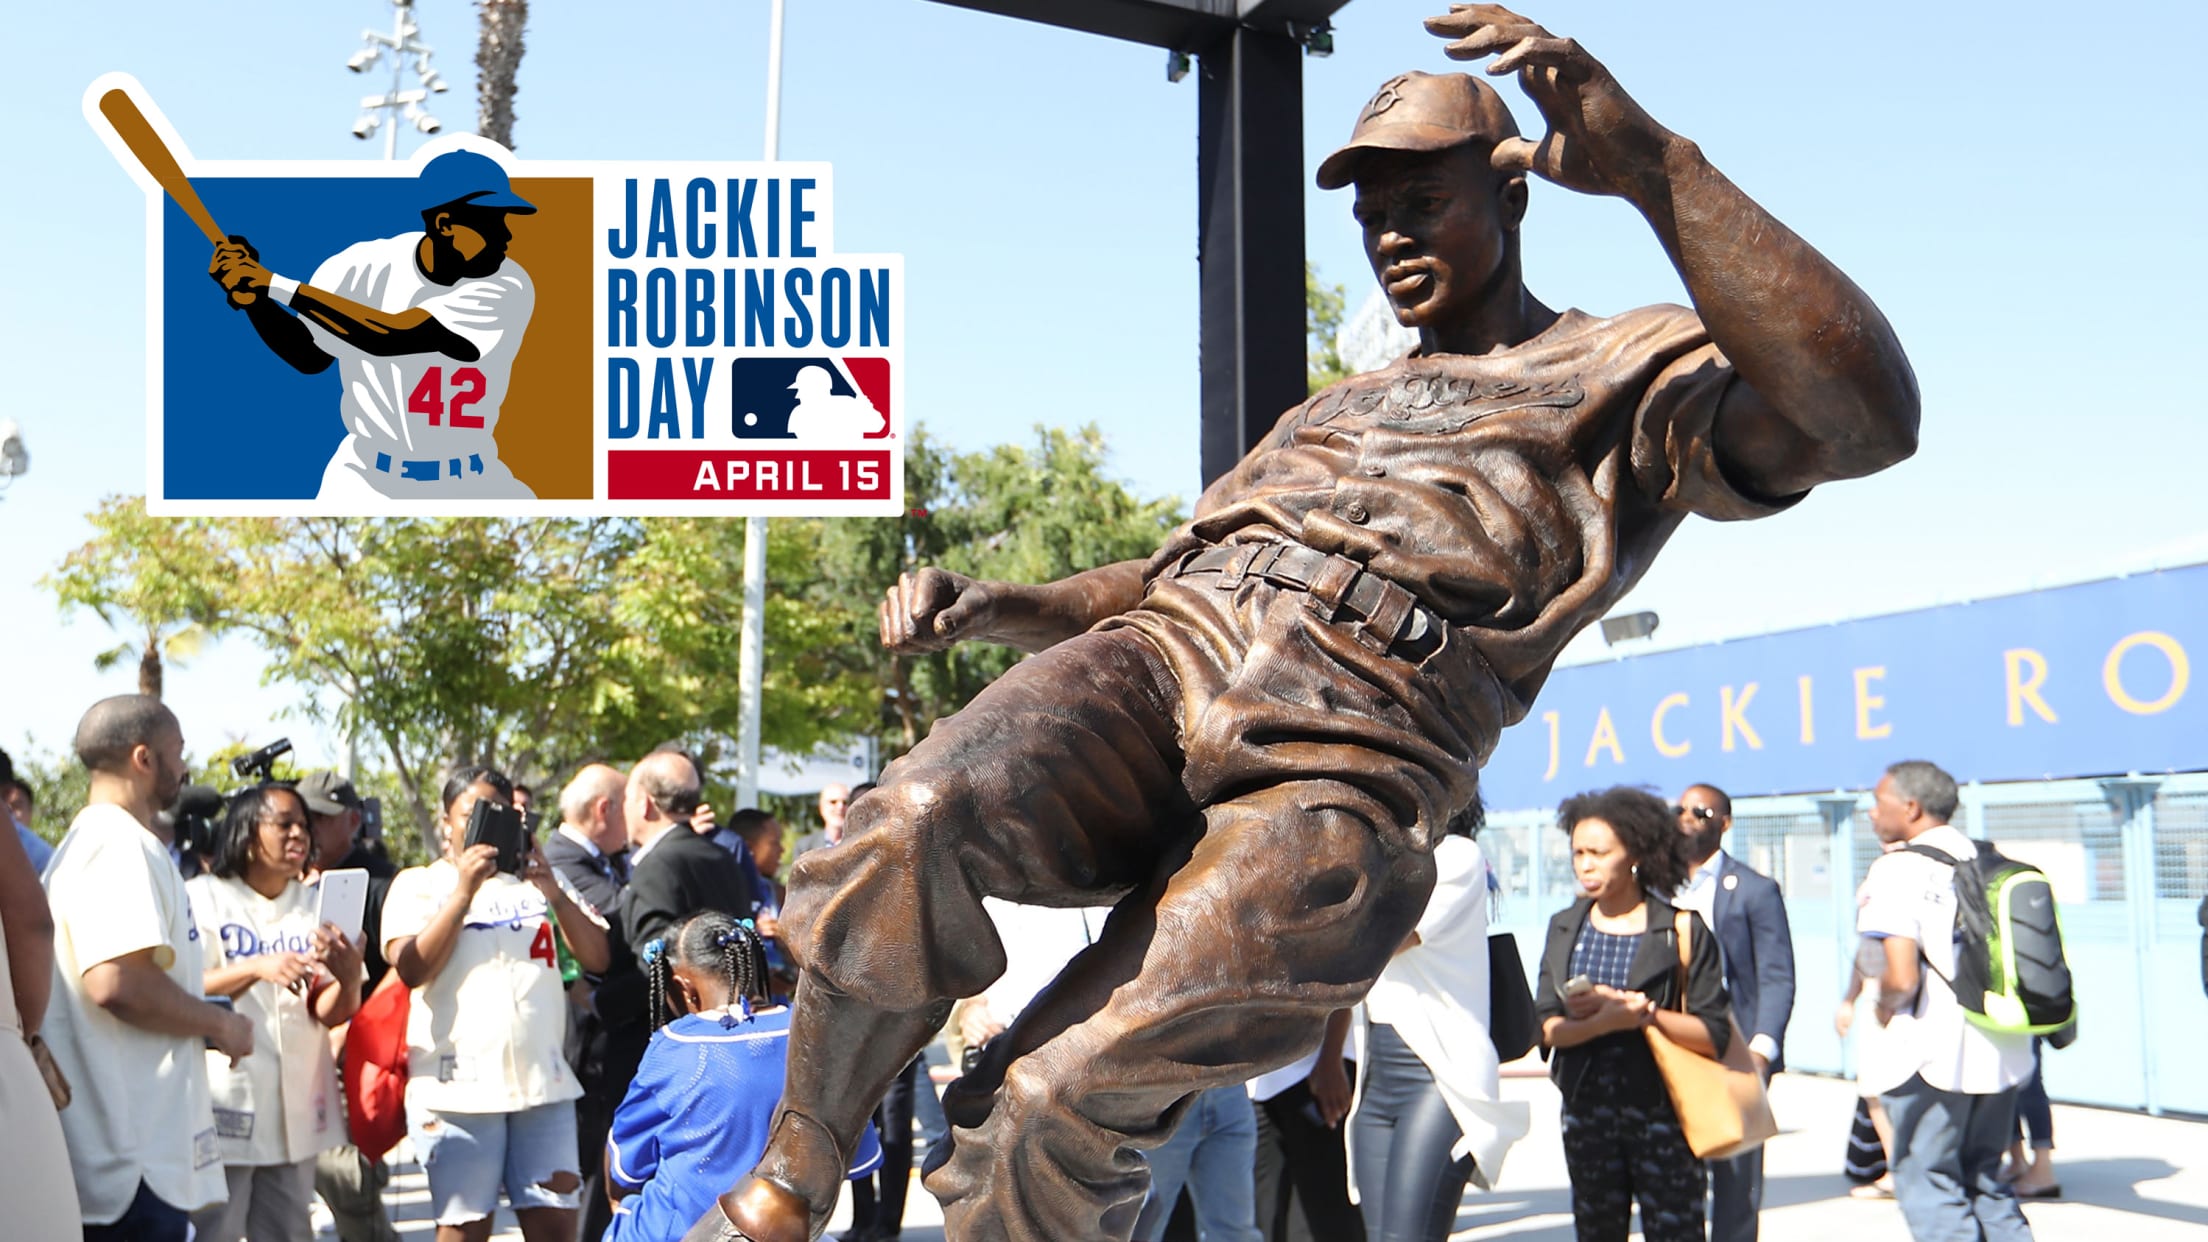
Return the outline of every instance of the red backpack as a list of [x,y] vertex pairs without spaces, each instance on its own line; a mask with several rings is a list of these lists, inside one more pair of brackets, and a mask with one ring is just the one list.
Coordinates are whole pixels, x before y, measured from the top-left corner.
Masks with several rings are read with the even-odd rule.
[[392,968],[354,1016],[345,1037],[343,1075],[349,1134],[355,1146],[371,1161],[379,1160],[406,1134],[405,1090],[409,1075],[407,1030],[410,1014],[410,992]]

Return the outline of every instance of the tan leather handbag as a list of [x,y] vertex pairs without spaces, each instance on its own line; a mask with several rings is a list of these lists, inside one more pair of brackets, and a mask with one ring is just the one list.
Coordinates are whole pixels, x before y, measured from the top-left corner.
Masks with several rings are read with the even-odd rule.
[[[1779,1132],[1765,1087],[1737,1021],[1728,1016],[1732,1032],[1723,1060],[1713,1059],[1672,1041],[1653,1023],[1644,1030],[1693,1155],[1704,1160],[1726,1159],[1754,1149]],[[1692,915],[1680,910],[1676,918],[1680,960],[1676,992],[1678,1011],[1685,1012]]]

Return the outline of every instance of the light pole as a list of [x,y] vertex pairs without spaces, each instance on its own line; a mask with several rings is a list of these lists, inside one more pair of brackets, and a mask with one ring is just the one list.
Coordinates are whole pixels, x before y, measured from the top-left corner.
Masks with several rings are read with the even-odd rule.
[[[364,73],[389,53],[391,64],[391,86],[385,94],[365,96],[361,101],[362,114],[352,126],[354,137],[365,140],[381,128],[385,135],[384,159],[395,159],[397,136],[401,121],[410,122],[424,135],[433,135],[441,129],[441,122],[421,107],[430,94],[443,93],[450,88],[431,63],[432,48],[415,38],[421,32],[413,13],[413,0],[393,0],[394,24],[391,34],[366,29],[362,33],[363,46],[347,62],[346,67],[354,73]],[[402,90],[409,58],[419,86]]]
[[[739,650],[738,806],[747,807],[757,803],[761,756],[761,712],[763,689],[764,598],[766,571],[767,523],[763,517],[746,518],[744,546],[743,613]],[[784,0],[771,0],[768,57],[764,157],[770,163],[778,159]]]

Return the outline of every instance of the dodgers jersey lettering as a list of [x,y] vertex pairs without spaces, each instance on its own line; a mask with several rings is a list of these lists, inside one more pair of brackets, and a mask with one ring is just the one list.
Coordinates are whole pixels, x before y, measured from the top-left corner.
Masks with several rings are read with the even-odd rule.
[[534,289],[525,271],[509,258],[492,276],[442,286],[422,275],[416,254],[425,234],[416,232],[354,244],[322,263],[308,284],[389,313],[424,308],[443,326],[476,347],[480,357],[470,363],[437,352],[378,358],[351,346],[306,318],[316,344],[335,358],[342,385],[340,413],[357,455],[371,463],[378,452],[400,460],[496,455],[493,436],[508,389],[512,363],[534,308]]

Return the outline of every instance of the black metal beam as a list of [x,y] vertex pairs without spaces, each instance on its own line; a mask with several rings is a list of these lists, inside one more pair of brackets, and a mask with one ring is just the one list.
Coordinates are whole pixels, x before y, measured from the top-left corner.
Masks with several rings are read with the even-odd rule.
[[1268,431],[1281,413],[1303,399],[1306,381],[1304,284],[1301,35],[1330,19],[1349,0],[936,0],[941,3],[1197,54],[1199,58],[1199,186],[1201,470],[1206,485],[1229,468]]
[[1200,226],[1202,474],[1207,485],[1239,460],[1287,409],[1303,400],[1306,388],[1301,59],[1301,45],[1285,35],[1242,26],[1200,56],[1199,212]]
[[1308,29],[1326,22],[1350,0],[937,0],[937,2],[1124,40],[1191,52],[1199,51],[1240,25],[1284,33],[1292,25]]
[[1185,51],[1196,51],[1230,32],[1239,19],[1236,0],[938,0],[938,2],[1125,40]]

